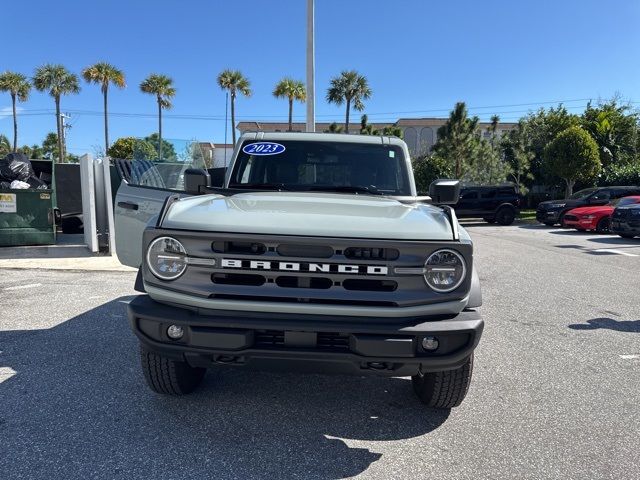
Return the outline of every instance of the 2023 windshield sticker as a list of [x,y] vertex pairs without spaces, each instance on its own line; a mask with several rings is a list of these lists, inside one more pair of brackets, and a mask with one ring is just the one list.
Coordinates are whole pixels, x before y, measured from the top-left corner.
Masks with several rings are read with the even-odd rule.
[[286,149],[284,145],[278,143],[270,142],[256,142],[245,145],[242,150],[246,154],[262,156],[267,155],[275,155],[283,153]]

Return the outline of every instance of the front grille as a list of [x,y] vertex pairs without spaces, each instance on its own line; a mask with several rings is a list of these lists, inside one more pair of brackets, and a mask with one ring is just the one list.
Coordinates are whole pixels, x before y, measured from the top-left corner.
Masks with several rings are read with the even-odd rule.
[[565,220],[576,221],[578,220],[578,217],[574,215],[566,214],[564,217]]
[[[446,247],[460,251],[470,266],[472,261],[472,246],[466,242],[334,238],[212,232],[185,232],[178,236],[191,256],[214,260],[207,265],[190,265],[184,274],[171,285],[175,291],[205,298],[236,301],[240,304],[260,302],[297,304],[302,311],[305,304],[353,307],[411,307],[458,300],[468,293],[470,278],[456,291],[445,294],[437,293],[427,287],[421,274],[398,273],[397,268],[420,269],[432,251]],[[164,232],[156,230],[153,237]],[[173,230],[166,233],[176,235]]]
[[612,218],[619,219],[627,218],[628,216],[629,210],[627,209],[615,209],[613,213]]

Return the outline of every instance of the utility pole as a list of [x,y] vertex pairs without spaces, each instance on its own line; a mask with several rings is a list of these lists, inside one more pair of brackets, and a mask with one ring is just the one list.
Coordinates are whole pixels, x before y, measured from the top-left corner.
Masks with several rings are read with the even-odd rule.
[[65,124],[65,119],[70,119],[71,117],[69,114],[60,113],[61,130],[61,140],[60,144],[62,148],[59,153],[61,162],[64,163],[66,162],[66,129],[72,126]]
[[306,128],[306,132],[315,132],[315,52],[314,29],[314,4],[315,0],[307,0],[307,35],[306,56],[307,68],[306,91],[306,107],[307,111]]
[[228,97],[229,95],[227,91],[226,93],[225,108],[225,120],[224,147],[224,164],[226,170],[227,164],[227,139],[228,117]]

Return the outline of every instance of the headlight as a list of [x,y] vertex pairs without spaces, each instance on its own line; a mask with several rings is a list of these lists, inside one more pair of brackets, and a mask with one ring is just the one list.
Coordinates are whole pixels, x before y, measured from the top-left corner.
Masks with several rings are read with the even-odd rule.
[[146,258],[148,267],[155,276],[163,280],[175,280],[185,272],[187,265],[186,251],[183,245],[175,239],[170,237],[159,237],[152,242],[148,248]]
[[591,220],[596,218],[596,216],[594,215],[586,215],[582,218]]
[[565,207],[566,203],[555,203],[557,204],[552,204],[548,206],[551,208],[561,208]]
[[640,216],[640,210],[632,210],[631,213],[632,216]]
[[453,250],[443,249],[431,254],[425,263],[424,276],[426,283],[434,290],[441,293],[449,292],[457,288],[464,280],[466,273],[466,267],[464,259],[460,254]]

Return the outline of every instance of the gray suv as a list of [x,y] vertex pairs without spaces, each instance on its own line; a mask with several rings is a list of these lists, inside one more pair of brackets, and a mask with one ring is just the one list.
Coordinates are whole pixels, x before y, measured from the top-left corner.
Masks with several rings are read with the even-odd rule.
[[123,179],[116,198],[117,253],[122,263],[139,268],[136,288],[142,293],[127,305],[131,326],[140,341],[142,368],[149,387],[156,392],[177,395],[189,393],[199,385],[208,367],[221,366],[412,377],[415,393],[430,407],[449,408],[459,405],[466,395],[472,376],[473,353],[483,331],[480,285],[473,264],[473,246],[469,235],[458,223],[453,209],[445,204],[457,202],[460,187],[456,181],[440,181],[432,186],[431,197],[417,197],[407,146],[398,138],[327,134],[255,133],[243,135],[237,144],[222,188],[211,187],[209,173],[196,165],[130,164],[127,171],[138,173]]

